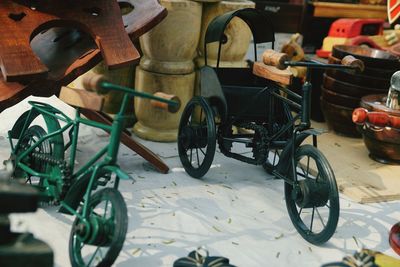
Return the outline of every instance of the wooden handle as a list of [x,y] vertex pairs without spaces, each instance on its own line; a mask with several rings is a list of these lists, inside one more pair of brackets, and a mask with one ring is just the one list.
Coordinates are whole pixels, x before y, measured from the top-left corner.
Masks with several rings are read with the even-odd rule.
[[400,117],[393,116],[388,114],[384,112],[374,111],[376,112],[371,112],[364,108],[358,108],[353,111],[352,116],[352,121],[357,124],[363,125],[367,122],[375,126],[382,127],[390,127],[398,129],[400,129]]
[[157,92],[152,95],[169,100],[177,102],[178,104],[177,106],[173,106],[169,105],[166,103],[155,100],[150,100],[150,103],[153,107],[165,110],[171,113],[176,113],[179,109],[181,104],[180,100],[177,96],[161,92]]
[[368,112],[367,117],[368,122],[376,126],[383,127],[390,126],[390,121],[389,116],[387,113],[379,112]]
[[352,121],[357,124],[362,124],[366,121],[368,112],[369,111],[364,108],[358,108],[354,110],[352,114]]
[[104,94],[108,92],[108,90],[105,90],[101,85],[102,83],[107,81],[105,77],[105,76],[97,74],[88,74],[84,76],[82,82],[84,89],[85,89],[89,91],[95,91],[100,94]]
[[350,55],[346,55],[341,61],[341,63],[342,65],[351,66],[355,67],[358,71],[363,72],[365,67],[363,61],[359,60],[361,59],[356,59],[356,58]]
[[279,69],[284,70],[282,69],[286,69],[286,67],[284,64],[284,62],[289,60],[289,59],[288,55],[284,53],[280,53],[275,51],[271,49],[267,49],[263,54],[263,60],[264,64],[272,66],[274,66]]

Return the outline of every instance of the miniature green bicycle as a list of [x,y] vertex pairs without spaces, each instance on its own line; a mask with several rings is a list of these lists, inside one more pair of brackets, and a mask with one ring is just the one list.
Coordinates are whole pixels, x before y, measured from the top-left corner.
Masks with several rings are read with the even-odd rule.
[[[69,243],[69,255],[72,266],[109,266],[114,262],[122,248],[127,230],[128,219],[126,205],[122,196],[118,189],[119,179],[130,179],[129,175],[118,167],[117,158],[125,118],[125,110],[132,96],[144,97],[168,104],[169,107],[177,107],[179,103],[149,94],[137,92],[128,88],[109,83],[97,76],[86,81],[91,88],[96,88],[99,93],[104,93],[110,90],[119,91],[125,93],[119,113],[114,118],[112,125],[104,124],[81,117],[81,109],[77,107],[75,119],[71,119],[59,110],[45,103],[30,101],[32,108],[19,117],[12,129],[7,133],[11,146],[11,155],[9,160],[14,164],[14,177],[24,179],[39,189],[43,200],[50,201],[61,204],[60,212],[70,214],[76,217],[73,223]],[[104,130],[110,133],[109,143],[96,154],[85,164],[77,170],[74,169],[78,140],[79,124],[83,124]],[[41,117],[44,121],[45,128],[37,124],[37,119]],[[111,187],[105,187],[112,179],[114,182]],[[69,160],[63,157],[69,149]],[[69,140],[65,144],[64,139]]]

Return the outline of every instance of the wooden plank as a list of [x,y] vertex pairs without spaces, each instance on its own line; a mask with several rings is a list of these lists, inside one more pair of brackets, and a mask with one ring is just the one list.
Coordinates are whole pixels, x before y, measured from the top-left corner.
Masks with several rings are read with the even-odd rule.
[[96,111],[101,111],[103,107],[104,103],[104,97],[94,92],[90,92],[85,90],[69,88],[70,87],[62,87],[60,93],[59,98],[66,103],[76,107],[79,107],[88,109]]
[[313,17],[322,17],[345,18],[374,18],[387,19],[387,13],[386,6],[375,5],[355,4],[338,3],[324,2],[311,2],[314,7],[314,12]]
[[255,62],[253,66],[253,74],[260,77],[277,82],[278,82],[284,85],[290,85],[292,82],[293,75],[292,74],[289,70],[280,70],[275,67],[266,65],[264,63],[260,62]]
[[[332,132],[328,132],[318,136],[318,147],[328,160],[334,171],[340,192],[355,201],[362,203],[368,203],[397,200],[400,200],[400,166],[383,164],[377,162],[368,157],[369,153],[361,138],[351,138],[338,135]],[[313,122],[312,126],[316,128],[327,128],[326,124]],[[311,142],[311,138],[308,138],[307,142]]]
[[[165,174],[169,172],[169,167],[153,152],[141,144],[132,139],[126,132],[122,132],[121,137],[121,142],[133,151],[137,153],[150,163],[160,172]],[[112,119],[103,113],[101,112],[96,112],[91,110],[85,109],[81,109],[81,113],[89,119],[92,120],[110,125],[112,124]]]

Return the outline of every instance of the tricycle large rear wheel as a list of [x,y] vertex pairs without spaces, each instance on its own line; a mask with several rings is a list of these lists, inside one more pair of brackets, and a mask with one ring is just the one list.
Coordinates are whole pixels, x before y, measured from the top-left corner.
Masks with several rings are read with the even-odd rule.
[[180,121],[178,133],[178,151],[181,162],[184,168],[189,175],[195,178],[199,178],[205,175],[209,169],[212,163],[214,157],[216,145],[216,130],[213,112],[210,106],[204,98],[196,95],[192,100],[189,101],[184,110]]
[[[46,139],[39,144],[26,156],[20,159],[20,162],[28,166],[33,170],[39,173],[49,174],[50,178],[46,179],[42,177],[35,177],[20,168],[17,162],[13,176],[16,178],[21,178],[26,179],[26,182],[39,188],[39,189],[44,191],[45,195],[51,199],[58,201],[62,199],[63,188],[62,169],[64,161],[64,157],[62,148],[63,144],[54,140],[60,136],[56,136],[55,138]],[[48,134],[45,129],[38,125],[31,125],[20,138],[18,146],[14,152],[14,156],[17,158],[24,152]],[[61,145],[61,149],[54,147]]]
[[[89,266],[111,266],[118,256],[123,246],[127,230],[128,223],[127,210],[124,200],[121,194],[117,189],[111,188],[105,188],[98,191],[91,196],[88,207],[89,216],[83,220],[76,218],[72,226],[69,242],[69,254],[72,267]],[[82,208],[80,212],[82,215]]]
[[287,209],[292,222],[301,236],[309,242],[316,245],[324,243],[329,240],[336,230],[339,216],[339,196],[336,181],[333,171],[324,155],[316,148],[311,145],[303,145],[296,150],[294,161],[295,161],[296,175],[293,186],[285,181],[285,197]]

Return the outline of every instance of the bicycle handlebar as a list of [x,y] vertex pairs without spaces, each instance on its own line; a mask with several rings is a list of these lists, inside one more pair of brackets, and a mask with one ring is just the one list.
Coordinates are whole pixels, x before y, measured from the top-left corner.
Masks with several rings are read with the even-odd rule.
[[177,96],[172,95],[160,92],[156,92],[155,94],[151,94],[143,92],[139,92],[131,88],[122,86],[108,82],[106,78],[102,75],[95,74],[91,75],[86,75],[83,80],[83,85],[86,90],[95,91],[100,94],[105,94],[112,90],[122,92],[128,94],[132,96],[146,98],[151,100],[150,104],[154,107],[161,108],[167,110],[172,113],[174,113],[178,111],[181,105],[180,100]]
[[288,55],[284,53],[280,53],[275,51],[271,49],[267,49],[263,54],[263,60],[264,64],[277,67],[279,69],[284,69],[289,66],[298,66],[310,68],[329,69],[350,69],[362,72],[364,69],[364,63],[360,60],[350,55],[346,56],[341,60],[341,64],[328,64],[320,62],[310,61],[312,62],[302,62],[304,61],[298,62],[290,61]]

